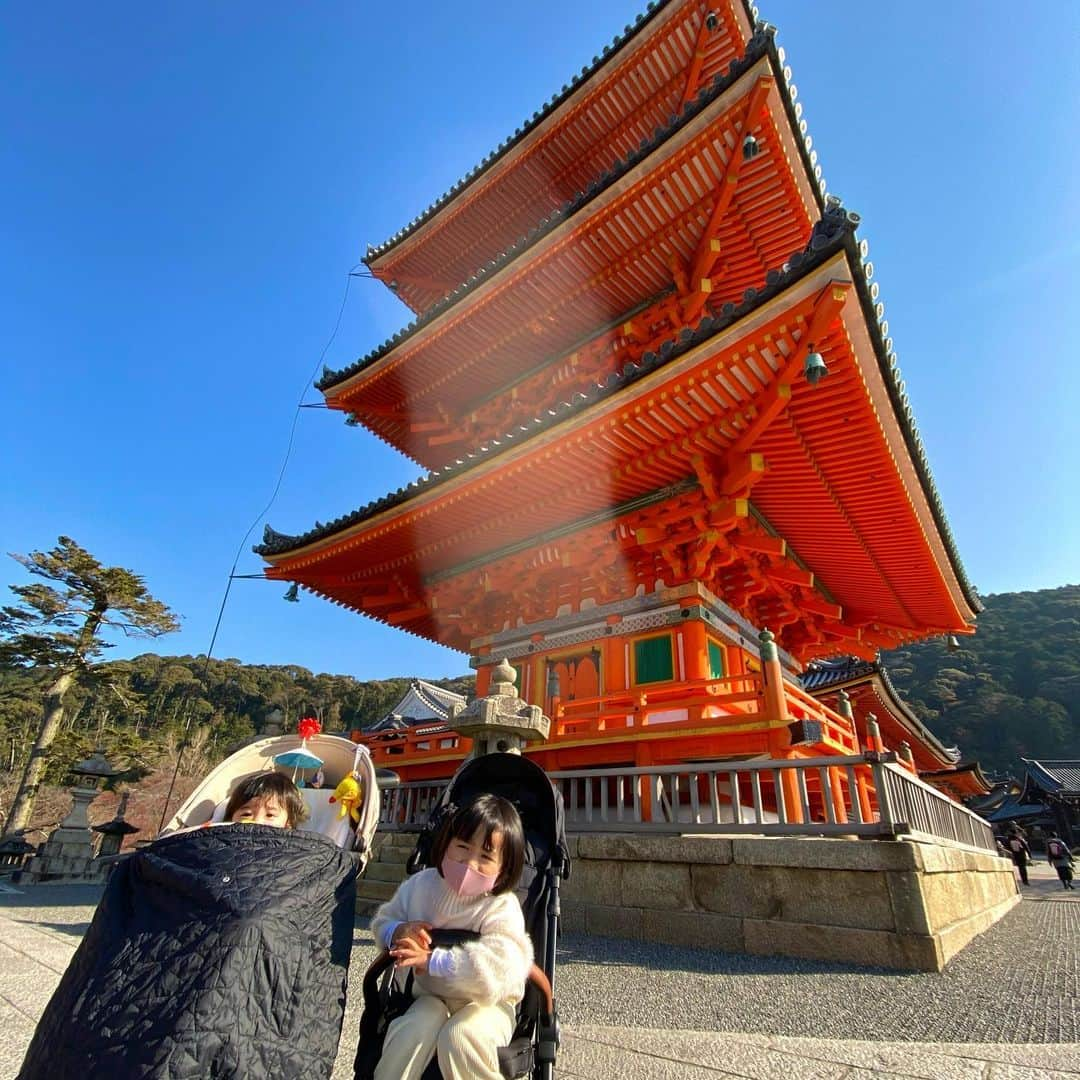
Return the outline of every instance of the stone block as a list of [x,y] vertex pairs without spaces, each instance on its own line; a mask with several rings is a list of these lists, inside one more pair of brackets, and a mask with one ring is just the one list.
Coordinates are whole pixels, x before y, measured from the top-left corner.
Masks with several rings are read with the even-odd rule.
[[577,858],[582,860],[591,859],[614,859],[624,861],[639,861],[655,863],[693,863],[716,864],[732,862],[732,838],[720,836],[651,836],[617,833],[582,834],[577,837]]
[[696,865],[691,868],[693,899],[695,907],[702,911],[731,916],[748,916],[760,918],[781,917],[780,901],[771,888],[768,870],[732,864],[728,865]]
[[734,862],[741,864],[759,866],[805,867],[836,870],[893,871],[921,869],[919,846],[903,841],[875,841],[804,837],[740,837],[732,840]]
[[960,872],[948,873],[940,872],[923,876],[922,887],[927,919],[932,932],[938,932],[986,908],[977,879],[978,875]]
[[564,902],[588,904],[614,905],[620,903],[622,874],[624,864],[613,861],[589,860],[579,860],[574,865],[570,880],[561,887]]
[[628,862],[622,865],[620,903],[637,908],[669,911],[690,909],[692,901],[690,867],[684,864],[663,863]]
[[626,907],[594,905],[584,905],[584,911],[586,932],[591,935],[606,936],[639,940],[643,937],[642,930],[642,910]]
[[941,952],[943,965],[967,945],[971,940],[994,924],[1016,905],[1022,901],[1020,895],[1014,895],[995,905],[973,913],[957,921],[937,934]]
[[685,947],[741,952],[743,948],[743,921],[738,918],[702,912],[691,912],[643,910],[641,914],[641,936],[650,941]]
[[893,913],[885,875],[873,872],[797,867],[750,867],[737,865],[727,867],[694,867],[694,897],[699,908],[724,914],[790,921],[879,929],[893,929]]
[[587,933],[586,906],[569,903],[562,903],[560,918],[560,933],[583,934]]
[[929,935],[932,930],[926,911],[925,902],[920,883],[922,876],[914,872],[888,872],[885,877],[892,909],[894,929],[900,934]]
[[960,872],[978,869],[976,855],[967,851],[938,844],[920,843],[918,847],[922,856],[923,868],[926,873]]
[[898,935],[886,931],[767,920],[746,919],[743,923],[744,945],[746,953],[762,955],[783,955],[823,961],[836,961],[866,966],[878,966],[903,970],[940,971],[944,963],[938,942],[930,936]]

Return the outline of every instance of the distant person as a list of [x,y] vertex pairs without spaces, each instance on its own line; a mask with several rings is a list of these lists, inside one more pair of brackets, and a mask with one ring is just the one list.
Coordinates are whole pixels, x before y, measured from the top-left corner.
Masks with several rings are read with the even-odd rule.
[[1021,831],[1017,829],[1010,834],[1006,842],[1006,846],[1013,861],[1018,870],[1021,881],[1024,886],[1029,884],[1027,868],[1031,860],[1030,848]]
[[1073,890],[1073,869],[1074,859],[1068,845],[1053,832],[1048,835],[1046,844],[1048,861],[1055,869],[1065,889]]

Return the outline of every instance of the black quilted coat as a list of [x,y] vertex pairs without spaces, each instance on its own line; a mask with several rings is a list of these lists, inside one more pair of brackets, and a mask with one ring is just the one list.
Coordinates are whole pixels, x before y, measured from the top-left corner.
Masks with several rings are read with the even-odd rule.
[[257,824],[204,829],[162,839],[121,862],[113,873],[89,929],[41,1019],[19,1075],[20,1080],[183,1078],[327,1078],[331,1073],[343,1018],[347,970],[353,935],[356,872],[353,857],[316,835]]

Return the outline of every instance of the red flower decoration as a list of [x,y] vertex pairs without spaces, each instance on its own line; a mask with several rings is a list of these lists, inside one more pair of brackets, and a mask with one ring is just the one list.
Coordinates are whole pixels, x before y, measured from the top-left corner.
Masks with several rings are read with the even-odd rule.
[[322,730],[320,721],[313,717],[305,717],[299,721],[298,728],[298,733],[301,739],[305,740],[319,734]]

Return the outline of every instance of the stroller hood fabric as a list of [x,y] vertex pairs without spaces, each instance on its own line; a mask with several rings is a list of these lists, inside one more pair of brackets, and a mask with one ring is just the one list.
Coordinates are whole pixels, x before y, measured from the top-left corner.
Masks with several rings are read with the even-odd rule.
[[69,1075],[88,1080],[99,1077],[154,1078],[330,1077],[344,1013],[346,978],[353,935],[356,859],[320,836],[259,825],[229,825],[168,836],[117,864],[87,933],[42,1017],[18,1077],[23,1080]]

